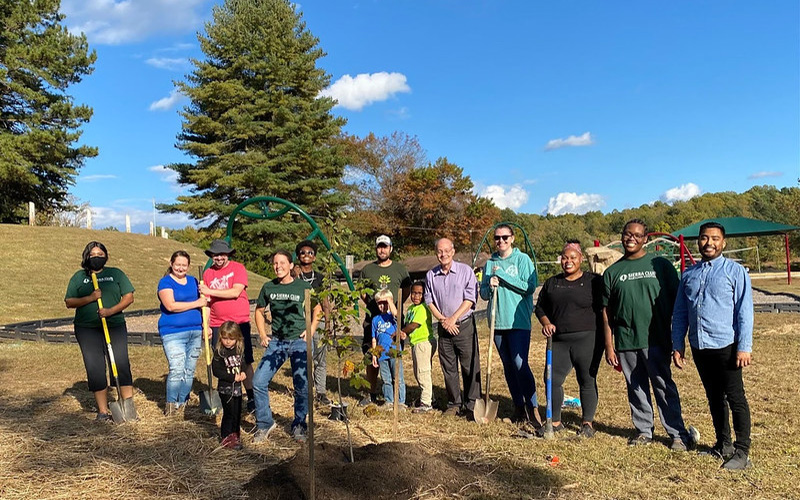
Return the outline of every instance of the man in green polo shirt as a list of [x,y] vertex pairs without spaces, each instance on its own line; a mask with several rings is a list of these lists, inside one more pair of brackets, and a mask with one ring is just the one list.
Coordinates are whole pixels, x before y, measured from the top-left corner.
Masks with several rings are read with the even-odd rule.
[[603,312],[605,336],[606,360],[612,366],[621,368],[625,377],[632,419],[637,435],[630,438],[628,444],[632,446],[649,444],[653,439],[654,417],[650,393],[650,384],[653,389],[662,425],[672,439],[671,450],[678,451],[693,449],[699,439],[699,434],[692,426],[687,431],[682,416],[678,391],[671,375],[671,316],[679,282],[677,272],[671,262],[664,258],[648,254],[644,248],[648,236],[646,224],[638,218],[626,223],[622,231],[623,257],[607,269],[603,275]]

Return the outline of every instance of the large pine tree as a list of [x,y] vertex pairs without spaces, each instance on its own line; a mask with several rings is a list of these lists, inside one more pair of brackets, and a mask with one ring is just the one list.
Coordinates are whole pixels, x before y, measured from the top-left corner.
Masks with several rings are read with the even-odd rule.
[[[250,197],[265,195],[277,196],[294,202],[311,214],[329,215],[347,201],[336,188],[343,173],[345,161],[335,140],[345,122],[330,112],[335,102],[318,96],[331,78],[315,64],[324,54],[291,3],[285,0],[225,0],[222,5],[215,7],[212,20],[198,38],[206,59],[193,61],[195,68],[186,81],[177,83],[181,92],[192,100],[182,113],[183,126],[176,146],[197,161],[168,165],[179,174],[179,183],[193,187],[191,195],[179,196],[176,203],[164,206],[163,210],[187,212],[194,219],[207,219],[211,228],[223,226],[235,206]],[[290,221],[250,221],[243,219],[237,225],[237,247],[262,256],[281,242],[301,235],[307,229]]]
[[96,156],[97,149],[86,146],[75,146],[81,135],[80,126],[93,115],[90,107],[74,104],[71,96],[66,93],[68,87],[92,72],[96,56],[94,52],[89,53],[86,37],[70,34],[61,23],[63,16],[58,13],[60,0],[2,0],[0,4],[0,222],[18,222],[27,211],[23,208],[31,200],[41,211],[52,211],[65,208],[69,205],[67,188],[74,184],[76,176],[86,157]]

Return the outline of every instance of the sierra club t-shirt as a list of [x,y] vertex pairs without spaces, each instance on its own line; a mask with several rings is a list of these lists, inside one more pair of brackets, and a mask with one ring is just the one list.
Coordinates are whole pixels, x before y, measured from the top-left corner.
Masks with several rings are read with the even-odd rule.
[[[393,293],[393,299],[396,303],[399,291],[403,288],[411,287],[411,279],[405,266],[398,262],[393,261],[389,266],[383,267],[379,266],[376,262],[369,263],[361,270],[360,280],[366,281],[369,287],[373,289],[367,304],[368,313],[366,321],[371,322],[371,318],[381,313],[373,297],[376,292],[383,288],[387,288]],[[381,278],[385,276],[386,283],[381,283]]]
[[410,306],[405,319],[405,324],[415,323],[419,325],[409,336],[409,341],[412,346],[425,341],[429,341],[433,340],[431,315],[426,304],[423,303]]
[[211,267],[205,270],[203,277],[205,285],[214,290],[224,290],[231,289],[236,284],[243,284],[245,288],[236,299],[222,299],[211,296],[209,324],[212,328],[221,326],[225,321],[233,321],[240,324],[249,322],[250,316],[250,309],[249,300],[247,295],[248,277],[245,267],[240,263],[230,260],[225,267],[218,269]]
[[638,259],[621,259],[608,268],[603,275],[603,304],[607,309],[609,321],[615,340],[615,349],[619,351],[641,349],[657,344],[671,351],[671,316],[679,282],[678,274],[671,262],[664,258],[652,255],[646,255]]
[[[199,308],[192,309],[180,312],[171,312],[166,309],[163,304],[160,305],[161,315],[158,321],[159,334],[163,336],[167,334],[202,329],[202,315]],[[173,292],[173,298],[175,302],[193,302],[199,298],[199,293],[197,280],[194,276],[186,275],[186,284],[178,283],[169,273],[159,281],[158,287],[158,291],[170,288]]]
[[547,317],[552,324],[556,326],[556,336],[560,333],[591,331],[597,331],[599,324],[598,320],[602,306],[602,296],[603,282],[601,276],[585,271],[581,277],[573,281],[567,280],[563,273],[559,274],[548,279],[543,286],[539,296],[535,311],[537,318]]
[[[129,279],[120,269],[112,267],[105,267],[97,275],[98,285],[102,293],[102,301],[105,308],[116,306],[121,300],[122,296],[135,291]],[[89,295],[95,290],[90,276],[83,270],[79,270],[71,277],[66,291],[65,298],[81,298]],[[76,326],[95,328],[102,328],[102,323],[98,315],[99,306],[97,300],[76,309],[74,322]],[[123,311],[106,318],[107,325],[111,327],[126,324]]]
[[264,284],[257,299],[257,307],[262,308],[269,306],[272,319],[272,335],[281,340],[292,340],[299,339],[306,327],[304,306],[305,290],[310,290],[311,286],[302,280],[295,278],[291,283],[281,284],[277,278]]

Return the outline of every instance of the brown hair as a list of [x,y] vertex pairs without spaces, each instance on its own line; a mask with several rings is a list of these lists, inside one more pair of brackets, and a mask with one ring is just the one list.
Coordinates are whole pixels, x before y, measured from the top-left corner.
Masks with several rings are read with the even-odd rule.
[[187,252],[182,250],[178,250],[173,253],[170,259],[170,265],[167,269],[165,275],[166,276],[170,274],[172,270],[172,265],[178,257],[183,257],[187,259],[189,266],[191,263],[191,257]]
[[216,351],[221,355],[223,355],[223,349],[225,349],[221,341],[223,338],[230,339],[234,339],[236,342],[234,349],[237,355],[242,355],[244,351],[244,342],[241,330],[238,324],[233,321],[225,321],[219,328],[219,341],[217,342]]

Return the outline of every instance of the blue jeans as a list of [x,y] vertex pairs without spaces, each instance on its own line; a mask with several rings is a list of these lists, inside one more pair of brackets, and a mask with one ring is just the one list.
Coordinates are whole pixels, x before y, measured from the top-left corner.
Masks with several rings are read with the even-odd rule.
[[393,404],[394,400],[393,376],[396,363],[399,363],[399,404],[404,404],[406,395],[406,387],[404,379],[402,358],[388,358],[383,360],[379,361],[379,365],[380,375],[383,382],[382,388],[384,397],[387,404]]
[[201,350],[201,342],[202,334],[201,330],[180,331],[161,335],[163,347],[169,366],[166,384],[166,402],[182,405],[188,400],[194,378],[195,369]]
[[294,397],[294,418],[291,428],[301,425],[305,428],[306,424],[305,420],[308,412],[307,355],[306,342],[300,339],[292,340],[283,340],[273,337],[270,341],[260,361],[253,378],[253,386],[256,408],[256,420],[258,429],[268,430],[273,424],[274,420],[269,401],[268,386],[275,374],[285,362],[288,357],[290,361],[293,379]]
[[503,365],[505,377],[514,405],[519,406],[538,407],[535,380],[533,374],[528,363],[531,330],[511,329],[509,330],[495,330],[494,342]]

